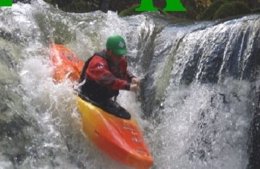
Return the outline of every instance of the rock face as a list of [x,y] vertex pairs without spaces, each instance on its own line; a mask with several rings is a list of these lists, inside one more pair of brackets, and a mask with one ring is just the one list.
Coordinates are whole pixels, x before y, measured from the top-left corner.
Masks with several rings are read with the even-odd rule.
[[[129,0],[125,1],[119,0],[43,0],[45,1],[56,6],[56,5],[62,10],[68,12],[74,12],[78,13],[85,12],[89,12],[97,10],[102,10],[100,11],[107,12],[108,10],[120,12],[127,11],[122,13],[132,14],[136,14],[139,13],[135,11],[135,8],[139,6],[142,0]],[[185,0],[180,0],[187,10],[187,12],[167,12],[167,15],[176,15],[182,17],[187,17],[193,19],[195,19],[198,13],[198,10],[196,6],[196,2],[195,1]],[[153,2],[154,7],[158,7],[157,8],[162,10],[166,5],[166,0],[148,0],[149,2]]]
[[246,4],[242,2],[234,1],[235,2],[226,3],[220,6],[220,7],[214,14],[213,19],[225,18],[227,17],[239,15],[248,14],[251,12],[247,5]]
[[13,3],[21,2],[24,3],[31,3],[31,0],[13,0]]
[[[174,15],[183,18],[208,20],[209,19],[216,19],[223,18],[236,15],[241,15],[250,13],[251,11],[256,12],[260,11],[260,0],[196,0],[192,1],[188,0],[180,0],[183,5],[186,9],[186,12],[167,12],[167,15]],[[144,0],[129,0],[125,1],[119,0],[43,0],[45,1],[56,6],[56,5],[62,10],[66,12],[74,12],[78,13],[95,11],[96,10],[100,10],[106,13],[108,10],[120,12],[124,11],[122,16],[129,14],[129,15],[136,14],[135,8]],[[155,8],[163,9],[166,5],[166,0],[147,0],[148,2],[152,2]],[[20,2],[25,3],[30,3],[32,0],[13,0],[14,3]],[[227,10],[229,7],[234,8],[234,12]]]
[[[119,11],[119,12],[125,9],[129,8],[134,5],[140,4],[141,2],[141,0],[129,0],[125,1],[119,0],[45,0],[46,2],[57,5],[62,9],[69,12],[69,11],[74,12],[87,12],[95,10],[101,10],[105,12],[109,10],[115,11]],[[154,6],[161,8],[165,7],[166,3],[166,0],[150,0],[153,2]],[[183,4],[193,4],[186,0],[182,0]]]
[[114,0],[45,0],[45,1],[54,5],[58,5],[59,8],[65,11],[70,12],[88,12],[98,10],[102,10],[100,11],[106,12],[109,10],[116,11],[120,11],[127,8],[136,3],[139,3],[138,0],[130,0],[126,1]]
[[260,8],[260,1],[258,0],[248,0],[248,3],[249,7],[254,8]]
[[250,9],[248,4],[242,1],[236,0],[231,0],[227,1],[223,0],[220,0],[213,2],[207,9],[198,16],[198,19],[207,20],[216,19],[220,19],[229,17],[234,16],[247,14],[251,13],[251,9]]

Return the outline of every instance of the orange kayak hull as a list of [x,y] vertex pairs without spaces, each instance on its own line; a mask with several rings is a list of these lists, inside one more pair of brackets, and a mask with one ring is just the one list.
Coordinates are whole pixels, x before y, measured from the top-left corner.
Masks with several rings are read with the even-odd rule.
[[129,166],[132,166],[139,169],[147,169],[151,167],[153,163],[153,160],[143,138],[142,133],[137,123],[133,118],[129,120],[120,118],[108,113],[92,104],[84,100],[77,96],[77,106],[82,118],[83,130],[90,140],[113,159]]
[[84,64],[84,61],[80,60],[71,50],[67,48],[63,45],[59,44],[52,44],[50,47],[50,59],[54,67],[53,74],[53,79],[57,82],[64,81],[62,80],[69,79],[73,81],[77,81],[80,77],[80,73]]
[[[137,123],[132,117],[130,120],[120,118],[106,112],[100,108],[89,102],[80,98],[81,97],[77,96],[77,108],[81,115],[83,131],[94,144],[103,152],[113,159],[128,166],[130,166],[139,169],[149,169],[153,164],[153,159],[145,142],[143,138],[142,132]],[[84,62],[77,57],[74,53],[63,45],[54,44],[50,46],[50,58],[51,62],[54,67],[53,72],[53,78],[56,82],[60,82],[66,79],[69,79],[73,81],[77,81],[79,79],[81,70],[84,64]]]

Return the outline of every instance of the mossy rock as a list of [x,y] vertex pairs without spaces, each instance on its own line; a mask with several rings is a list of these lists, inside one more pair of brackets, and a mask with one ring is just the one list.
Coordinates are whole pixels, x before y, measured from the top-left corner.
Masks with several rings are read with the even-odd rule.
[[82,12],[86,12],[90,11],[90,6],[87,1],[81,0],[75,0],[73,1],[68,5],[64,7],[65,12],[66,11],[77,12],[81,13]]
[[123,16],[121,17],[125,16],[129,16],[139,14],[143,12],[139,12],[135,10],[138,6],[139,8],[139,4],[135,4],[137,5],[134,5],[126,9],[121,11],[119,14],[119,16]]
[[[137,4],[135,5],[134,5],[126,9],[121,11],[120,13],[119,11],[119,16],[123,17],[126,16],[137,15],[142,13],[146,11],[136,11],[136,8],[140,6],[141,5]],[[158,8],[158,12],[163,15],[166,16],[168,16],[170,12],[167,12],[162,9],[163,8],[156,7]]]
[[213,17],[213,19],[220,19],[229,17],[234,16],[247,14],[251,13],[251,11],[249,7],[243,2],[239,1],[234,1],[230,2],[227,2],[221,5],[217,11],[215,13]]
[[211,4],[202,14],[197,17],[198,19],[203,20],[209,20],[213,19],[213,17],[216,12],[220,7],[220,6],[224,4],[226,2],[223,0],[218,0],[220,1],[216,1]]
[[91,3],[86,0],[62,0],[64,1],[56,0],[43,0],[46,2],[51,4],[55,6],[58,5],[59,9],[60,9],[66,12],[76,12],[74,13],[89,12],[91,9],[91,4],[93,3]]
[[252,10],[252,13],[258,13],[259,15],[260,11],[260,8],[256,8]]

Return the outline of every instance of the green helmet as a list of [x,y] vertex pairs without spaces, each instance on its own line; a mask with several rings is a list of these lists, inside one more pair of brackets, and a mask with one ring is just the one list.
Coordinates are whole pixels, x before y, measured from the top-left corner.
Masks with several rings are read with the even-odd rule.
[[125,55],[127,52],[125,40],[123,39],[124,38],[118,35],[114,35],[116,36],[112,36],[108,37],[106,44],[106,48],[107,50],[111,50],[113,54],[120,56]]

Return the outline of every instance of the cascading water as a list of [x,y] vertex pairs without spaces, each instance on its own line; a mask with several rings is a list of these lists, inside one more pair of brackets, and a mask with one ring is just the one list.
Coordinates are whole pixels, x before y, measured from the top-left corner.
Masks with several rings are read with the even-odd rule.
[[[158,138],[150,145],[157,145],[158,161],[158,166],[166,166],[165,168],[229,168],[247,168],[249,161],[249,155],[250,127],[254,112],[256,107],[254,101],[256,97],[255,83],[257,64],[256,60],[259,49],[259,29],[260,23],[259,16],[253,16],[235,20],[229,21],[222,23],[211,24],[203,28],[203,24],[192,26],[191,26],[180,36],[176,31],[180,26],[173,26],[160,34],[171,40],[167,43],[172,43],[170,49],[167,44],[159,50],[152,60],[146,80],[146,85],[154,86],[144,91],[144,109],[160,119],[157,123],[158,126],[154,129],[155,133],[151,134],[150,138]],[[166,57],[164,59],[158,58],[158,56]],[[156,40],[154,46],[159,46],[157,44]],[[147,95],[152,95],[152,97],[147,97]]]
[[144,131],[146,140],[154,157],[154,168],[163,169],[235,169],[245,169],[249,166],[250,148],[250,129],[255,107],[255,83],[259,78],[256,72],[258,62],[256,58],[259,51],[259,37],[260,15],[249,16],[220,23],[214,22],[204,22],[189,24],[174,24],[152,15],[143,15],[121,18],[115,13],[109,12],[105,14],[99,11],[90,13],[79,14],[63,12],[39,0],[29,4],[15,3],[12,8],[0,8],[0,84],[1,88],[0,121],[1,130],[0,147],[0,166],[5,169],[20,168],[84,168],[91,169],[102,168],[106,169],[127,168],[112,161],[97,150],[85,137],[81,131],[80,117],[76,109],[72,83],[68,81],[56,85],[51,78],[52,68],[48,60],[48,45],[55,40],[66,44],[70,48],[82,59],[86,60],[95,51],[101,50],[104,46],[106,38],[112,34],[122,34],[126,39],[128,44],[130,69],[137,75],[143,78],[142,91],[138,99],[134,93],[121,92],[119,102],[130,111],[134,113]]

